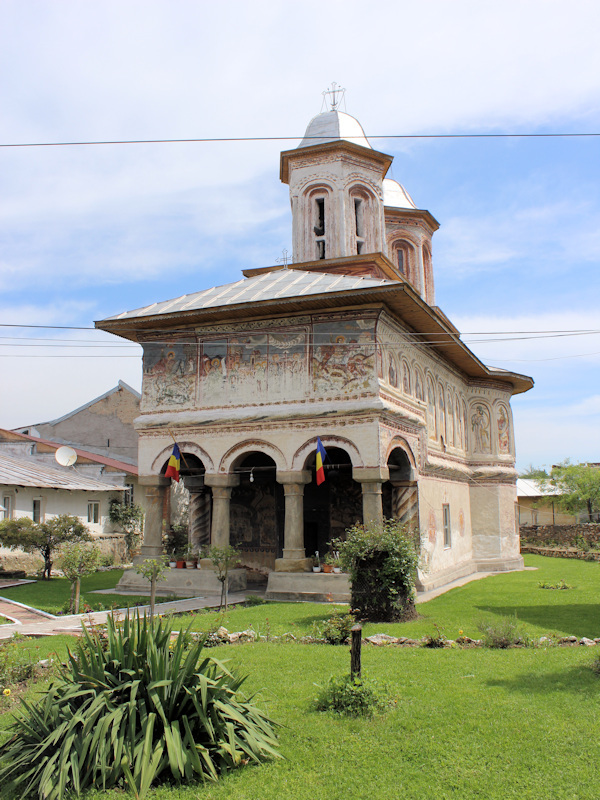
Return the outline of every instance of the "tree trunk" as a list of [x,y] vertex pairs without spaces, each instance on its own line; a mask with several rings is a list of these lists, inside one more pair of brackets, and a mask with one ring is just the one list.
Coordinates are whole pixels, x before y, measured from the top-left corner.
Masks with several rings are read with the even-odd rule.
[[80,598],[80,591],[81,585],[79,576],[76,581],[75,590],[75,614],[79,614]]
[[75,597],[76,585],[76,581],[71,582],[71,589],[69,605],[69,610],[71,614],[75,613]]
[[152,619],[154,615],[155,607],[156,591],[156,587],[157,579],[154,573],[151,579],[151,585],[150,608],[150,618]]

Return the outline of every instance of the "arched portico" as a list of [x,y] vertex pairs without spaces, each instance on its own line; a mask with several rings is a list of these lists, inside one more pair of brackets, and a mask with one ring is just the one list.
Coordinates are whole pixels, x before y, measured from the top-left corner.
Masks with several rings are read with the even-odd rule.
[[419,524],[418,509],[418,487],[413,454],[404,442],[400,443],[396,442],[388,454],[387,465],[389,472],[389,480],[383,485],[383,512],[385,517],[397,519],[418,529]]

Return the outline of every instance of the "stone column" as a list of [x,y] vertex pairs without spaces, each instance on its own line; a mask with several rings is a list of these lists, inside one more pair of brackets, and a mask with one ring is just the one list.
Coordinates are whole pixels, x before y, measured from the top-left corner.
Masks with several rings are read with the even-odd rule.
[[305,557],[304,541],[303,497],[305,484],[309,484],[312,478],[310,471],[303,471],[291,472],[277,471],[277,482],[283,485],[285,497],[285,513],[283,558],[276,559],[275,566],[275,571],[292,572],[298,572],[310,570],[311,560]]
[[204,485],[204,475],[201,476],[188,476],[184,478],[185,487],[190,492],[189,507],[189,522],[188,537],[190,546],[197,553],[200,548],[210,545],[211,500],[209,491]]
[[170,479],[157,476],[140,476],[138,483],[146,487],[146,498],[143,543],[139,560],[160,557],[163,551],[162,541],[163,525],[163,510],[165,493],[170,485]]
[[224,547],[230,544],[230,501],[232,487],[239,485],[239,475],[233,474],[205,474],[204,484],[212,488],[212,512],[210,546]]
[[353,468],[353,479],[361,484],[363,500],[363,525],[373,521],[380,524],[383,520],[382,493],[382,484],[389,479],[389,469],[386,467],[368,467],[364,468]]

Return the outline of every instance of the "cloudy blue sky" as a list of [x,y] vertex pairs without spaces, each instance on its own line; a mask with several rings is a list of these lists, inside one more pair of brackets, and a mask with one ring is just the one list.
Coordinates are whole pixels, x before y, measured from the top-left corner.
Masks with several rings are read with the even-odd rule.
[[[321,110],[321,92],[333,80],[346,87],[346,109],[363,123],[367,136],[409,134],[600,132],[600,4],[595,0],[506,0],[502,4],[468,0],[380,0],[369,5],[352,0],[228,2],[179,1],[3,0],[0,6],[0,144],[210,137],[301,137],[310,118]],[[433,241],[437,301],[484,362],[533,375],[536,389],[514,400],[519,467],[567,459],[600,461],[600,335],[586,332],[600,330],[600,136],[583,138],[372,139],[372,145],[394,156],[393,175],[442,224]],[[254,142],[0,148],[0,323],[92,327],[93,321],[132,308],[239,279],[242,268],[272,264],[292,242],[287,187],[278,182],[279,152],[296,142]],[[114,386],[120,378],[139,389],[141,376],[139,352],[99,332],[0,327],[0,427],[15,427],[55,418]],[[531,332],[531,338],[514,337],[513,331]]]

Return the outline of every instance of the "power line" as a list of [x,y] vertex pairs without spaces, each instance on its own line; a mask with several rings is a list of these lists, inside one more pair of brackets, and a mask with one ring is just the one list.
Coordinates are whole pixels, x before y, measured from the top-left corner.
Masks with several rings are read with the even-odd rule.
[[[316,140],[321,141],[326,137],[320,136],[259,136],[255,137],[210,137],[194,138],[114,140],[55,142],[0,143],[0,147],[7,148],[54,147],[147,144],[203,143],[279,141]],[[553,132],[549,133],[485,133],[433,134],[391,134],[369,135],[367,139],[461,139],[494,138],[557,138],[600,137],[600,133],[594,132]],[[362,140],[362,137],[344,137],[344,140]]]

